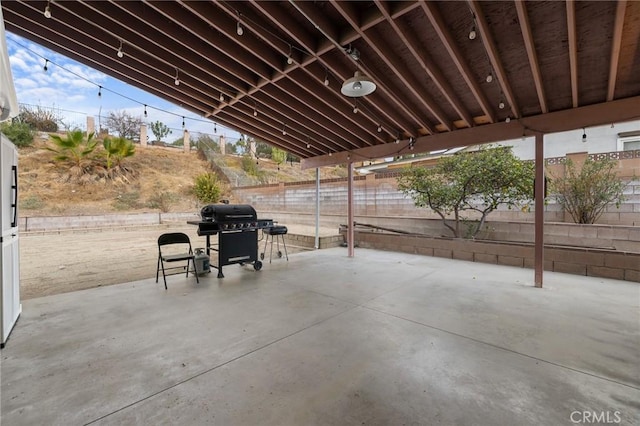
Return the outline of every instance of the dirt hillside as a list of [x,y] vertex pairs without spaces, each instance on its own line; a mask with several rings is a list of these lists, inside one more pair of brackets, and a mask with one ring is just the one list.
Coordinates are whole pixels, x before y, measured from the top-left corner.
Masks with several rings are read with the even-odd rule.
[[[123,165],[134,171],[134,175],[121,179],[80,184],[67,181],[69,167],[54,160],[54,153],[44,149],[49,140],[45,134],[35,138],[33,146],[19,149],[19,198],[20,216],[25,217],[105,214],[120,212],[185,212],[197,209],[199,205],[192,192],[195,176],[213,170],[209,162],[199,156],[196,151],[185,153],[182,149],[152,146],[144,148],[137,146],[135,156],[123,159]],[[311,180],[315,178],[314,170],[301,170],[299,163],[280,165],[266,159],[260,159],[255,168],[263,179],[271,183],[282,181]],[[226,165],[225,170],[238,174],[244,174],[241,157],[230,155],[215,159],[216,163]],[[344,168],[325,168],[322,172],[322,178],[338,177],[344,175]],[[229,185],[225,185],[224,196],[233,202],[233,196]]]

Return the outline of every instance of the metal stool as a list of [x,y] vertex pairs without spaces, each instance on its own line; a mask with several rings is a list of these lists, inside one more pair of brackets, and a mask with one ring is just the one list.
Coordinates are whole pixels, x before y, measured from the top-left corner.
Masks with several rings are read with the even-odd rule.
[[288,262],[288,255],[284,238],[288,231],[287,226],[281,226],[275,225],[268,228],[263,229],[263,233],[266,234],[264,251],[260,255],[261,260],[264,260],[265,255],[267,246],[270,242],[271,246],[270,253],[270,263],[271,263],[273,251],[273,243],[275,238],[277,245],[277,254],[280,259],[282,256],[282,251],[280,251],[279,243],[281,238],[284,247],[285,257]]

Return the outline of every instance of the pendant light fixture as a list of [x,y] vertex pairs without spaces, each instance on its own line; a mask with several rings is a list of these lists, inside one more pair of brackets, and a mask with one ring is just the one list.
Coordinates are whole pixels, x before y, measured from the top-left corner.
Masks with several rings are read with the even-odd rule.
[[47,3],[47,4],[44,10],[44,14],[45,18],[50,19],[52,16],[50,8],[50,0],[48,0]]
[[376,84],[367,76],[363,75],[358,71],[354,72],[354,76],[346,80],[343,84],[341,89],[341,93],[346,96],[351,97],[360,97],[368,95],[372,93],[376,90]]
[[176,74],[174,82],[174,83],[177,87],[180,83],[179,75],[179,71],[177,67],[176,70]]
[[123,43],[121,39],[120,42],[119,46],[117,50],[117,54],[118,58],[122,58],[124,57],[124,53],[122,49],[123,49]]

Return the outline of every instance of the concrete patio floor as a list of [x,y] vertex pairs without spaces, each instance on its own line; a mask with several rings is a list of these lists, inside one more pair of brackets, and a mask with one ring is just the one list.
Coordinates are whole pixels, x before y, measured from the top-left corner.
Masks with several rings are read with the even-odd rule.
[[292,254],[289,262],[279,258],[256,273],[251,267],[226,266],[224,279],[217,279],[215,272],[197,282],[191,277],[168,277],[168,291],[153,279],[26,300],[21,317],[1,355],[1,422],[7,425],[145,424],[195,425],[206,424],[229,425],[572,425],[589,412],[627,426],[640,424],[640,287],[636,283],[545,272],[545,289],[534,289],[532,270],[356,248],[356,258],[347,258],[345,247]]

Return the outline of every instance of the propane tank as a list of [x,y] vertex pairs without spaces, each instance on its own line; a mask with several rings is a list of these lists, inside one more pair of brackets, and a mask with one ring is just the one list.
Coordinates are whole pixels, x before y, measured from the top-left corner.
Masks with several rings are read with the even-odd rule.
[[210,272],[210,258],[202,247],[194,249],[195,259],[195,269],[197,275],[202,275]]

